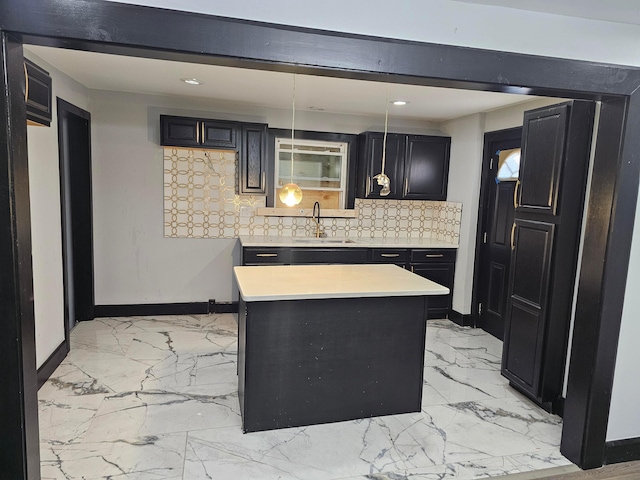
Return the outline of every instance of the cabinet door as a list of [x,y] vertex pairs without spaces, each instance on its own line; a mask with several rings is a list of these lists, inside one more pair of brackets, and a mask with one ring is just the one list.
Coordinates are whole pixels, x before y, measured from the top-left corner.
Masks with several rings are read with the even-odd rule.
[[242,265],[286,265],[290,263],[290,249],[285,247],[246,247],[242,249]]
[[534,396],[538,396],[545,323],[547,319],[547,300],[549,292],[549,279],[553,256],[554,237],[555,225],[544,222],[516,219],[513,242],[514,248],[512,255],[509,294],[507,308],[505,336],[503,349],[502,372],[510,381]]
[[203,147],[207,147],[233,150],[237,149],[238,145],[237,138],[240,125],[236,122],[232,122],[209,120],[201,120],[200,125],[200,142]]
[[358,194],[358,198],[393,199],[398,199],[401,195],[405,136],[394,134],[387,135],[385,167],[385,173],[390,179],[391,194],[382,197],[379,193],[382,187],[378,186],[377,180],[372,177],[382,172],[382,155],[384,139],[384,133],[378,133],[368,132],[360,136]]
[[517,212],[541,213],[553,215],[557,215],[559,190],[564,157],[566,132],[568,120],[568,104],[525,112],[523,128],[522,151],[520,165],[518,199]]
[[179,117],[160,115],[161,131],[161,145],[166,146],[196,147],[200,147],[200,132],[199,127],[200,123],[198,119],[186,117]]
[[406,141],[404,168],[404,182],[402,186],[402,199],[436,200],[446,200],[447,192],[448,176],[451,138],[447,137],[409,135]]
[[266,194],[266,174],[267,124],[242,124],[241,135],[241,144],[239,164],[239,194]]
[[427,318],[444,318],[448,315],[451,305],[454,278],[455,264],[451,263],[434,262],[432,263],[411,263],[411,271],[416,274],[449,288],[451,293],[446,295],[429,296],[427,304]]
[[367,249],[361,248],[337,248],[333,247],[321,248],[315,248],[302,247],[298,248],[291,248],[290,253],[291,264],[356,264],[367,263]]
[[51,78],[47,72],[29,60],[25,59],[26,79],[27,83],[26,98],[27,123],[39,125],[50,126],[52,116],[51,101]]

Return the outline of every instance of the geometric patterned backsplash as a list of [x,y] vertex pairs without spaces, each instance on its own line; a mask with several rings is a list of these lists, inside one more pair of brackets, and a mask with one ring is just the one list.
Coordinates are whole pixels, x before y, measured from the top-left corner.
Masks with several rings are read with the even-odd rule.
[[[255,215],[256,208],[265,206],[265,196],[236,195],[237,164],[234,152],[226,151],[164,147],[164,236],[187,238],[236,238],[242,235],[295,236],[314,236],[315,225],[311,219],[302,217],[280,217]],[[423,238],[458,244],[462,210],[462,204],[455,202],[403,200],[380,200],[356,199],[355,206],[359,216],[352,218],[322,218],[322,226],[328,237],[377,238]],[[246,216],[241,214],[241,206],[250,206],[251,215]]]

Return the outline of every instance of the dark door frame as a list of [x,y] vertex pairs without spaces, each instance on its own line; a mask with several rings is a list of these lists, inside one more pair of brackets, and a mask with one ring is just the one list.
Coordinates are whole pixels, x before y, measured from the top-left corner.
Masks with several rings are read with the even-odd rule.
[[478,325],[479,313],[479,285],[481,274],[482,255],[484,254],[485,246],[483,239],[485,232],[488,232],[489,225],[487,225],[488,217],[488,210],[491,206],[487,205],[489,198],[489,190],[490,182],[495,181],[490,175],[490,163],[495,149],[491,146],[497,142],[516,141],[521,140],[522,134],[522,126],[485,133],[484,135],[482,169],[478,211],[478,227],[476,233],[472,298],[471,314],[474,327]]
[[[421,85],[440,86],[602,101],[601,113],[582,257],[587,259],[580,273],[561,452],[583,468],[599,467],[605,460],[606,432],[639,183],[640,135],[630,134],[640,127],[640,72],[638,68],[382,38],[277,25],[96,0],[69,0],[61,3],[38,0],[6,0],[0,3],[1,60],[0,147],[4,153],[0,160],[0,214],[3,218],[0,242],[0,265],[10,269],[3,274],[2,299],[11,304],[1,308],[6,332],[23,332],[1,352],[0,362],[15,381],[0,397],[2,406],[11,405],[4,418],[16,414],[20,424],[7,422],[8,432],[0,445],[0,464],[15,466],[16,478],[38,478],[26,465],[34,466],[38,458],[37,409],[34,389],[19,389],[35,369],[30,353],[34,348],[31,268],[28,187],[22,43],[27,43],[154,58]],[[19,449],[10,441],[20,438]],[[35,436],[28,427],[36,425]]]
[[[80,316],[82,321],[94,319],[95,297],[94,280],[92,203],[91,184],[91,150],[90,125],[91,117],[90,113],[58,97],[57,102],[59,162],[60,177],[63,259],[64,306],[65,316],[65,338],[67,338],[72,325]],[[86,121],[88,125],[87,133],[88,161],[87,170],[81,173],[88,173],[88,178],[83,178],[84,193],[83,198],[83,206],[88,210],[83,215],[82,222],[74,221],[74,214],[72,208],[67,209],[73,202],[74,193],[72,188],[74,178],[78,175],[77,168],[72,172],[69,158],[68,137],[69,132],[67,128],[63,128],[63,121],[69,120],[70,116]],[[78,285],[76,272],[81,269],[89,284]],[[83,249],[88,249],[80,263],[75,254],[79,243]],[[81,312],[77,312],[78,296],[83,307]],[[75,305],[69,305],[71,300]]]

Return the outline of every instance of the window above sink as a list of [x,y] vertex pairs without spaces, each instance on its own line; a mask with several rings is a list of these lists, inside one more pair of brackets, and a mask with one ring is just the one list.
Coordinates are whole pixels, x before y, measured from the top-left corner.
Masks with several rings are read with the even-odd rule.
[[[350,217],[355,216],[354,208],[356,188],[357,135],[350,134],[296,130],[294,139],[293,176],[291,170],[291,130],[270,128],[268,132],[267,184],[266,208],[260,208],[260,215],[293,216],[310,216],[313,205],[317,200],[320,204],[324,216]],[[302,203],[293,207],[288,207],[281,203],[278,197],[279,189],[292,180],[299,185],[303,192]]]
[[284,184],[295,183],[303,190],[303,199],[298,208],[311,208],[316,201],[320,202],[323,208],[332,209],[344,209],[346,201],[348,150],[349,145],[345,142],[334,142],[314,140],[298,140],[294,142],[292,151],[291,138],[275,138],[275,193],[276,207],[286,207],[279,199],[278,193]]

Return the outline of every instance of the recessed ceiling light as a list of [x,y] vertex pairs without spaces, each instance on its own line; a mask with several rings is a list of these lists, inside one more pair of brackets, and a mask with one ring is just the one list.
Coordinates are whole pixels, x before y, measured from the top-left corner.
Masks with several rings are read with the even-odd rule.
[[393,105],[400,106],[406,105],[409,102],[402,100],[397,100],[392,102]]
[[180,80],[190,85],[202,85],[203,83],[203,82],[195,78],[181,78]]

